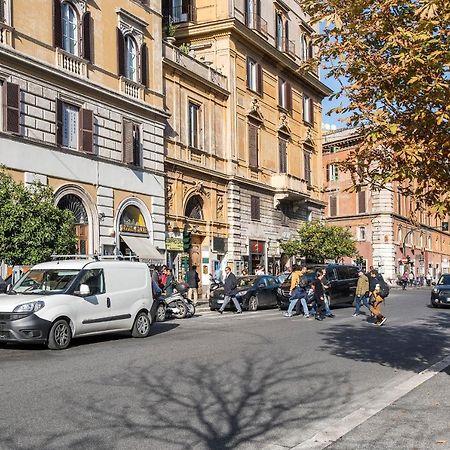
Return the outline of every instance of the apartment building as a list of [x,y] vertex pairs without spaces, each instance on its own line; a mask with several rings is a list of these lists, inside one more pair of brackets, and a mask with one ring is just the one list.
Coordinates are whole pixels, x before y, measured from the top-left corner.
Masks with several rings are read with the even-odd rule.
[[348,153],[359,146],[360,138],[356,129],[344,129],[324,135],[323,154],[325,187],[327,201],[326,218],[332,224],[349,227],[356,241],[360,257],[356,262],[367,269],[372,265],[389,279],[393,279],[407,271],[412,271],[417,277],[429,273],[434,277],[449,270],[450,250],[450,235],[448,231],[448,218],[440,219],[425,211],[419,211],[411,198],[401,194],[396,184],[390,185],[380,191],[374,191],[364,188],[357,192],[347,191],[352,185],[350,174],[339,170],[338,163],[346,159]]
[[[215,159],[218,168],[226,177],[225,185],[219,183],[223,198],[217,205],[227,222],[227,227],[217,231],[219,237],[225,237],[224,258],[238,274],[244,266],[252,274],[257,265],[263,265],[268,271],[276,272],[282,269],[287,259],[280,250],[280,241],[296,236],[296,230],[303,221],[321,217],[325,206],[322,196],[321,99],[331,91],[320,81],[317,70],[308,71],[299,69],[302,62],[312,57],[314,50],[310,36],[317,30],[312,29],[297,0],[275,1],[244,0],[213,2],[202,0],[163,0],[163,14],[165,23],[175,27],[176,46],[188,49],[195,58],[227,78],[227,94],[221,93],[222,100],[227,104],[223,122],[213,131],[215,141],[220,143]],[[212,221],[198,218],[194,222],[185,216],[187,226],[201,253],[208,251],[212,243],[201,230],[201,226],[207,227]],[[198,142],[210,141],[207,135],[206,116],[200,114]],[[199,154],[205,159],[210,158],[192,140],[186,153]],[[197,199],[202,204],[210,204],[213,195],[199,189]],[[181,192],[179,183],[177,195],[186,205],[190,197],[190,191]],[[202,183],[203,175],[198,173],[198,183]],[[216,101],[216,94],[210,94],[210,100]],[[178,166],[188,160],[179,158]],[[187,114],[185,104],[181,113]]]
[[0,0],[0,80],[1,88],[0,163],[5,165],[14,178],[27,183],[37,180],[54,189],[56,204],[74,212],[79,254],[133,252],[146,259],[161,261],[165,250],[165,219],[164,128],[168,115],[165,111],[163,97],[161,3],[156,0],[100,0],[92,1],[80,0]]

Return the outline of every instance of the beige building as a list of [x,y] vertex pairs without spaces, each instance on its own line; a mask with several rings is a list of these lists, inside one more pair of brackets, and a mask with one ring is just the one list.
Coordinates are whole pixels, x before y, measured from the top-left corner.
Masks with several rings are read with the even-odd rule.
[[[226,102],[225,119],[209,130],[214,134],[215,147],[211,145],[211,138],[207,136],[207,123],[212,124],[211,112],[200,114],[199,137],[198,142],[191,141],[184,153],[178,153],[178,167],[189,160],[189,154],[198,154],[199,161],[214,161],[218,170],[224,174],[212,185],[212,174],[208,172],[206,183],[202,171],[192,172],[193,178],[186,184],[193,189],[197,177],[198,200],[203,205],[214,205],[214,196],[223,195],[223,202],[219,203],[227,227],[221,225],[220,219],[215,232],[218,237],[226,237],[223,260],[231,264],[238,274],[244,266],[252,273],[260,263],[268,270],[276,272],[281,269],[286,261],[280,250],[280,241],[294,235],[299,224],[303,221],[321,217],[325,205],[322,199],[321,99],[330,92],[320,80],[316,71],[309,72],[298,69],[301,62],[312,57],[311,35],[313,31],[298,2],[294,0],[268,2],[249,0],[211,2],[204,0],[163,0],[163,12],[166,22],[176,26],[176,45],[188,49],[194,57],[228,78],[227,93],[209,87],[207,91],[197,86],[195,91],[209,92],[208,102]],[[202,231],[209,221],[197,222],[189,219],[185,220],[202,255],[211,248],[211,234]],[[178,212],[190,197],[189,189],[183,193],[185,184],[178,182],[171,187],[178,202]],[[183,139],[183,129],[176,129],[176,133]],[[204,141],[208,143],[205,151],[200,147]],[[181,110],[186,115],[186,100]],[[169,137],[169,156],[172,144]]]
[[79,253],[138,253],[142,256],[157,261],[162,260],[165,248],[164,131],[167,114],[164,109],[162,66],[162,41],[161,6],[158,0],[97,0],[93,2],[82,0],[0,0],[0,80],[1,88],[0,163],[5,165],[15,178],[27,183],[37,179],[53,188],[58,206],[72,210],[75,216]]
[[439,273],[448,272],[450,256],[450,235],[448,231],[448,219],[439,219],[425,211],[420,212],[412,199],[401,194],[395,184],[380,191],[371,191],[366,187],[357,192],[347,191],[353,185],[350,174],[339,170],[338,163],[346,159],[350,151],[354,150],[360,143],[360,137],[355,129],[345,129],[327,134],[324,138],[323,155],[324,162],[325,190],[328,204],[325,212],[329,222],[338,225],[348,227],[356,240],[360,259],[357,263],[367,267],[374,266],[389,279],[393,279],[407,271],[412,271],[415,276],[425,276],[428,272],[435,278]]

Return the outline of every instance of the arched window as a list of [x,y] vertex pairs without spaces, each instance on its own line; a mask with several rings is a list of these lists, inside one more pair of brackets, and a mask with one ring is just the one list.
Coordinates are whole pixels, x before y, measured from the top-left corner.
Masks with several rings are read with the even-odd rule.
[[138,81],[137,77],[138,71],[137,72],[138,66],[138,54],[136,41],[134,40],[132,36],[128,35],[125,38],[125,76],[129,79],[133,81]]
[[69,2],[64,2],[61,6],[62,32],[62,49],[76,56],[79,56],[79,52],[78,19],[77,14],[73,6]]
[[199,220],[203,220],[203,204],[202,199],[198,196],[193,196],[188,200],[185,211],[185,217],[186,217]]

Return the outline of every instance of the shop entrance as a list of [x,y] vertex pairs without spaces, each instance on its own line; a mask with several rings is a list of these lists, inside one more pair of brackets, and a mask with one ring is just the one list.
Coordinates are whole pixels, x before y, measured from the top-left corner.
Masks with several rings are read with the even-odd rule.
[[249,265],[248,269],[250,274],[254,274],[257,269],[258,265],[265,267],[265,241],[251,240],[249,242]]

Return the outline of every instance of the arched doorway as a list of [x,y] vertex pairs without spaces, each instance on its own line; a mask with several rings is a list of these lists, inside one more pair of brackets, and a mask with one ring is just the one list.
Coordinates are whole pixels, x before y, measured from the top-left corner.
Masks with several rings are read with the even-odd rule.
[[133,255],[134,252],[126,242],[125,236],[129,235],[134,236],[139,236],[148,238],[148,234],[149,234],[145,219],[140,209],[134,205],[128,205],[123,211],[119,220],[119,229],[121,238],[119,240],[119,248],[122,255],[129,256]]
[[76,253],[82,255],[88,254],[89,246],[89,221],[87,212],[81,199],[76,194],[66,194],[58,201],[57,206],[61,209],[70,211],[74,214],[75,228],[75,234],[77,239],[76,248]]
[[186,205],[185,212],[185,217],[198,220],[204,220],[203,211],[203,201],[201,197],[197,195],[190,197]]

